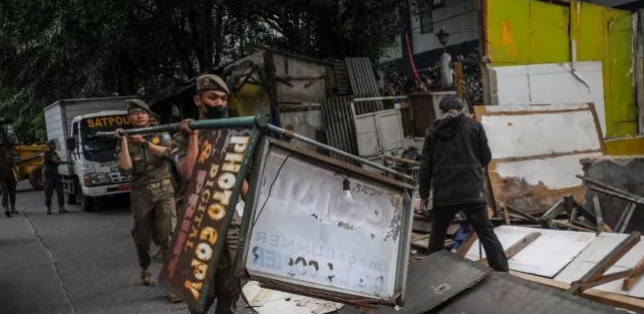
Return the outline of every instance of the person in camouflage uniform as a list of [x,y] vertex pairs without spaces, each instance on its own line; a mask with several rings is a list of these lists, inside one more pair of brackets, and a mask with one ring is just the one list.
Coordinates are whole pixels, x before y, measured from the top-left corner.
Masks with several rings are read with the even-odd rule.
[[[241,225],[241,217],[236,209],[226,236],[224,248],[218,262],[216,276],[211,290],[215,292],[217,303],[215,314],[233,314],[236,310],[236,304],[241,291],[241,281],[233,275],[233,264],[236,257]],[[197,79],[197,93],[194,97],[194,102],[199,112],[199,119],[215,119],[227,117],[227,104],[229,89],[221,78],[215,75],[203,75]],[[191,179],[199,151],[200,143],[203,138],[203,133],[196,130],[191,130],[188,126],[190,119],[182,121],[182,132],[174,135],[172,143],[172,154],[181,178],[187,182]],[[244,180],[241,195],[244,199],[248,186]],[[211,302],[205,308],[210,308]],[[188,192],[186,187],[183,193]]]
[[[134,221],[134,226],[132,233],[136,247],[140,266],[142,283],[147,286],[153,284],[153,274],[151,269],[150,246],[152,240],[160,248],[163,258],[167,258],[169,251],[169,235],[171,227],[171,214],[175,209],[174,189],[172,183],[169,162],[170,155],[169,150],[171,139],[167,133],[121,136],[122,130],[115,130],[115,136],[121,140],[117,148],[118,164],[121,173],[125,175],[132,175],[131,207]],[[134,128],[149,127],[151,110],[146,103],[138,99],[130,99],[126,101],[129,119]],[[180,302],[179,298],[170,292],[169,298],[171,302]]]
[[58,166],[69,163],[62,161],[56,151],[56,143],[54,140],[50,140],[47,146],[47,150],[44,154],[43,176],[45,196],[45,203],[48,216],[51,214],[51,208],[53,192],[56,190],[59,209],[59,213],[69,213],[64,207],[64,193],[61,178],[59,177]]
[[18,213],[15,207],[16,199],[16,191],[17,181],[14,172],[14,160],[15,152],[13,143],[8,141],[0,145],[0,190],[2,194],[2,205],[5,211],[6,217],[11,217],[11,214],[16,214]]

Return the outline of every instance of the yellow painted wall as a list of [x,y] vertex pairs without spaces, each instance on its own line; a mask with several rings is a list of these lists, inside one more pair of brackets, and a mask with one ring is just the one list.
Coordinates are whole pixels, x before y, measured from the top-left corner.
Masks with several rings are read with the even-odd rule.
[[620,138],[605,141],[606,149],[606,154],[614,156],[625,156],[640,155],[644,155],[644,136],[640,136],[636,137]]
[[577,61],[602,61],[607,127],[607,137],[637,134],[637,110],[632,70],[632,18],[630,12],[590,4],[571,1],[571,6],[556,5],[535,0],[495,0],[487,2],[487,47],[493,66],[503,66],[548,63],[571,62],[571,37],[576,41]]

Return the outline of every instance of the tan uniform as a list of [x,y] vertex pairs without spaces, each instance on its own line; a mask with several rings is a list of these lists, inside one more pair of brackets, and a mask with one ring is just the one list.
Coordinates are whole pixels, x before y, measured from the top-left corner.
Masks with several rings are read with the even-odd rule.
[[13,150],[3,145],[0,149],[0,191],[2,194],[2,205],[5,209],[5,213],[13,212],[15,211],[16,193],[16,188],[17,182],[13,171],[14,165],[14,157]]
[[[150,243],[152,239],[160,248],[164,260],[169,251],[169,235],[171,227],[171,216],[175,209],[175,201],[168,158],[154,156],[148,148],[144,148],[143,145],[128,141],[128,147],[132,164],[132,169],[119,169],[123,175],[133,175],[131,198],[131,205],[134,222],[132,233],[136,246],[140,265],[142,269],[148,269],[151,262],[149,251]],[[166,134],[150,134],[145,137],[152,144],[166,147],[170,147],[170,137]],[[120,156],[120,144],[117,149],[117,156]]]
[[[241,226],[241,218],[236,210],[228,229],[225,244],[220,258],[218,262],[218,267],[213,289],[217,298],[216,314],[233,314],[236,310],[236,303],[240,295],[241,289],[241,281],[233,276],[233,263],[236,258]],[[181,133],[178,133],[173,136],[172,147],[172,155],[176,164],[180,164],[186,153],[188,142],[188,137]],[[199,143],[203,138],[203,133],[199,134]],[[208,304],[206,308],[210,308],[212,304]],[[182,215],[183,208],[178,212]],[[187,193],[187,183],[186,188],[183,193]]]
[[61,160],[56,151],[48,151],[44,153],[43,179],[45,194],[45,204],[49,212],[51,207],[53,192],[56,190],[59,209],[64,208],[64,194],[62,182],[59,176],[58,166],[61,164]]

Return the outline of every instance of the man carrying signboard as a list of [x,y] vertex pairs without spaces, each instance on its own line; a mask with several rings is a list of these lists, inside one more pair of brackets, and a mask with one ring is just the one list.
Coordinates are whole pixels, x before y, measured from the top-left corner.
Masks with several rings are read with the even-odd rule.
[[[241,224],[241,218],[236,210],[226,234],[222,254],[218,260],[216,275],[211,287],[217,299],[216,314],[230,314],[235,313],[236,305],[241,289],[241,282],[233,277],[233,262],[236,256]],[[199,119],[217,119],[227,117],[227,105],[229,90],[224,81],[216,75],[204,75],[196,79],[197,93],[194,97],[194,102],[199,112]],[[184,180],[190,180],[194,171],[204,133],[197,130],[191,130],[188,125],[191,120],[183,120],[182,125],[182,132],[173,136],[172,151],[179,173]],[[241,191],[241,196],[245,197],[248,183],[244,182]],[[207,308],[211,307],[213,300],[208,300]]]
[[[140,267],[142,268],[141,279],[144,285],[151,285],[153,281],[153,274],[151,269],[150,246],[151,239],[160,248],[163,258],[167,257],[169,250],[169,237],[171,226],[171,214],[175,209],[174,189],[172,184],[169,157],[170,137],[166,134],[131,135],[121,136],[120,129],[115,131],[115,136],[121,140],[117,148],[118,164],[121,173],[133,176],[132,182],[131,205],[134,221],[134,226],[132,233],[137,250]],[[138,128],[150,126],[150,109],[146,103],[138,99],[130,99],[126,101],[129,119],[133,127]],[[177,302],[181,300],[172,293],[169,296],[171,302]]]
[[433,216],[429,248],[430,254],[443,250],[447,229],[457,213],[462,211],[474,228],[485,250],[490,266],[497,271],[508,272],[508,262],[501,244],[488,217],[484,185],[484,169],[491,160],[491,153],[485,132],[481,124],[463,114],[464,104],[456,95],[449,95],[442,99],[439,106],[442,116],[427,131],[421,159],[419,192],[421,197],[421,208],[427,209],[430,190],[433,186]]

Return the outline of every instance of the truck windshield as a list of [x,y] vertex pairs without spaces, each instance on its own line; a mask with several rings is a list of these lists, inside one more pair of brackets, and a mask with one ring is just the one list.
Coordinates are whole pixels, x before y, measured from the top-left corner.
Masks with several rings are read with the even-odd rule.
[[111,116],[106,116],[83,119],[80,124],[80,131],[82,138],[83,151],[84,157],[88,160],[98,162],[104,162],[116,160],[115,151],[118,142],[114,137],[94,136],[98,132],[112,132],[119,128],[126,129],[130,127],[129,119],[124,115],[115,115]]

